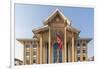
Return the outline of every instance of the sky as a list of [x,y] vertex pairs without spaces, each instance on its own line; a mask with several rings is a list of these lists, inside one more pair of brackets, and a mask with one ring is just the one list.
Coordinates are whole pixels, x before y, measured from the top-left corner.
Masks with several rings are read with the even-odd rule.
[[[64,15],[66,17],[71,21],[71,25],[76,28],[82,31],[80,33],[79,36],[82,37],[89,37],[93,39],[88,43],[88,53],[89,57],[93,56],[94,54],[94,43],[93,45],[94,41],[94,9],[92,8],[76,7],[62,6],[58,6],[42,5],[22,4],[15,4],[15,38],[32,38],[33,35],[32,30],[32,29],[41,27],[42,25],[43,27],[43,20],[44,20],[51,14],[52,14],[53,11],[58,8]],[[18,58],[23,60],[23,47],[17,40],[15,43],[15,58]]]

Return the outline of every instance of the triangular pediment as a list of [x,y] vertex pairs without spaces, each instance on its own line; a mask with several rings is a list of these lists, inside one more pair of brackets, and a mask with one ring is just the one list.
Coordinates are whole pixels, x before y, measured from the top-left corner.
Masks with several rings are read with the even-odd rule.
[[53,16],[49,19],[49,22],[54,23],[62,22],[63,23],[64,22],[64,18],[61,16],[59,12]]
[[61,23],[65,23],[69,25],[70,25],[70,20],[69,22],[68,18],[65,17],[59,9],[56,9],[48,18],[44,20],[44,25],[49,25],[47,24],[53,21],[54,22],[55,21],[59,22],[60,21],[64,21]]

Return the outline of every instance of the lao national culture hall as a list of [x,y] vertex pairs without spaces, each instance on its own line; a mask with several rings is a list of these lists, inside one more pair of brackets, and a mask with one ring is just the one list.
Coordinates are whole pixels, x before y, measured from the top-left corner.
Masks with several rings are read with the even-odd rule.
[[43,25],[45,26],[35,29],[32,30],[32,31],[34,35],[32,38],[33,39],[25,39],[27,38],[23,39],[15,39],[18,41],[23,44],[24,48],[24,51],[23,56],[24,54],[23,60],[24,58],[23,62],[25,65],[28,64],[45,64],[56,63],[75,62],[82,61],[86,61],[88,60],[87,55],[88,57],[87,50],[87,44],[93,39],[91,38],[83,38],[79,37],[80,31],[80,30],[75,28],[71,26],[71,23],[68,18],[64,16],[62,12],[58,9],[56,9],[48,18],[44,20]]

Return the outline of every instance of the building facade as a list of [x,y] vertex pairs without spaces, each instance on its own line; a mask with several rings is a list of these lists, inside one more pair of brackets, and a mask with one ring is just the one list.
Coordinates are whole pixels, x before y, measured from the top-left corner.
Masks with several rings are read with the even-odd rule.
[[[23,44],[24,48],[24,54],[23,52],[24,60],[24,64],[44,64],[53,63],[57,63],[62,62],[60,63],[69,62],[86,61],[88,61],[87,46],[88,42],[91,41],[91,38],[83,38],[79,37],[80,30],[77,29],[71,26],[71,23],[68,18],[65,17],[59,9],[56,9],[48,18],[44,20],[44,26],[40,28],[34,29],[32,30],[33,34],[33,38],[31,39],[16,39]],[[57,42],[57,36],[61,36],[58,39],[61,41],[60,44],[61,45],[57,44],[57,45],[61,47],[59,48],[56,46],[55,45]]]

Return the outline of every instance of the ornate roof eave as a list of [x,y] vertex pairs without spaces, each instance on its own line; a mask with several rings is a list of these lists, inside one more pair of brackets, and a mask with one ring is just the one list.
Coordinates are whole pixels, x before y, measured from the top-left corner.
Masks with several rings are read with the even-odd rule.
[[33,41],[33,39],[31,38],[17,38],[16,40],[23,44],[25,41]]
[[45,31],[49,29],[47,24],[46,26],[45,24],[45,26],[35,29],[34,29],[31,31],[35,34],[38,34],[40,32]]
[[69,30],[79,34],[81,31],[71,26],[67,25],[67,30]]
[[58,13],[60,14],[60,16],[65,20],[63,21],[67,21],[67,22],[70,26],[71,24],[68,18],[64,16],[62,12],[57,8],[52,14],[47,17],[49,18],[47,18],[43,21],[45,26],[46,25],[47,25],[52,18]]
[[80,40],[78,41],[82,40],[86,40],[87,42],[87,43],[91,41],[92,39],[92,38],[80,37],[76,40]]

